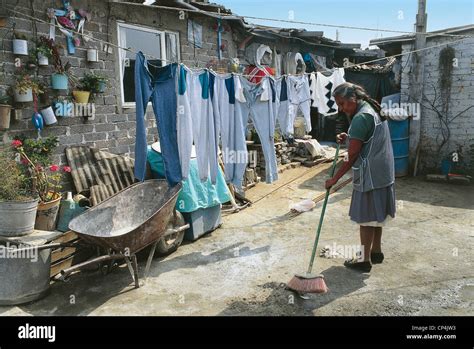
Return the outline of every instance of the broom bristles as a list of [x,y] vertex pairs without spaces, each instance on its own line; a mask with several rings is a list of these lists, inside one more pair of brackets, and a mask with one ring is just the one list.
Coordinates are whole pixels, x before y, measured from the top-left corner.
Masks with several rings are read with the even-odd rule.
[[327,293],[328,289],[325,282],[323,277],[319,276],[314,278],[305,278],[294,276],[287,285],[290,289],[295,291],[299,293]]

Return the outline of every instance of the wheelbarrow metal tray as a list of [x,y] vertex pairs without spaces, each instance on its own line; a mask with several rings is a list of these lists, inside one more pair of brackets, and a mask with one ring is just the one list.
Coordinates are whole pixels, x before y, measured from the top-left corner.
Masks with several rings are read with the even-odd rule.
[[165,180],[147,180],[147,181],[135,184],[123,190],[70,221],[69,228],[75,232],[82,238],[90,243],[111,249],[117,252],[134,254],[162,237],[171,218],[181,186],[181,183],[171,188]]

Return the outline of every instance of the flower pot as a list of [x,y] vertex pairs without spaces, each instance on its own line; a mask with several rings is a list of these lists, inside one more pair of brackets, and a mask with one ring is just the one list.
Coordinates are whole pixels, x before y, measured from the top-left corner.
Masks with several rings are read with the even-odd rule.
[[56,220],[58,213],[60,205],[61,196],[60,195],[55,199],[48,202],[41,202],[38,204],[38,208],[36,216],[35,229],[49,231],[55,230],[56,226]]
[[51,125],[57,123],[57,120],[52,107],[50,106],[46,108],[41,110],[41,113],[43,117],[44,121],[46,125]]
[[88,49],[87,52],[87,61],[90,62],[98,62],[98,53],[97,49]]
[[18,39],[14,39],[13,42],[13,53],[16,55],[28,55],[28,44],[27,40]]
[[32,90],[30,87],[26,92],[21,92],[19,89],[15,88],[14,91],[14,97],[16,102],[31,102],[33,101],[33,97]]
[[52,85],[52,89],[61,90],[67,90],[68,88],[68,78],[66,74],[52,74],[51,77]]
[[40,66],[48,66],[49,62],[49,61],[48,57],[43,55],[44,54],[39,53],[37,54],[38,64]]
[[98,86],[98,91],[96,92],[100,93],[104,93],[106,88],[106,82],[104,81],[99,81]]
[[0,129],[9,129],[10,125],[10,121],[11,107],[10,105],[4,105],[0,104]]
[[79,103],[84,104],[88,103],[90,95],[90,92],[88,91],[73,91],[72,93],[76,102]]
[[33,199],[28,201],[14,201],[0,202],[0,235],[5,236],[20,236],[29,234],[33,232],[38,205],[38,199]]

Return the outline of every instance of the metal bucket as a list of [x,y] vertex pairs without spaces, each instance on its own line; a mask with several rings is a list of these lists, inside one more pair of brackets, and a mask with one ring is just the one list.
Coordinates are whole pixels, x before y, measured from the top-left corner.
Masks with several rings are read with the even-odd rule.
[[37,250],[32,246],[28,246],[29,252],[25,251],[24,246],[18,246],[23,252],[14,253],[19,250],[16,246],[6,246],[3,242],[0,248],[0,305],[13,305],[25,303],[33,301],[43,297],[47,294],[50,286],[50,275],[51,253],[51,249]]
[[34,200],[22,202],[16,201],[4,202],[0,202],[0,235],[5,236],[20,236],[32,233],[34,228],[38,204],[38,200],[34,198]]

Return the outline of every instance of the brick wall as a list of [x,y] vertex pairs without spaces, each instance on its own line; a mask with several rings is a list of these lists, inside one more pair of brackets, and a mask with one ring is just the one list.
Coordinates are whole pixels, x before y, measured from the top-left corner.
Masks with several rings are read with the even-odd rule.
[[[464,113],[449,124],[450,132],[450,138],[447,144],[442,148],[440,153],[437,152],[441,138],[441,128],[437,114],[428,107],[428,100],[432,102],[436,100],[438,107],[441,107],[442,99],[447,97],[441,93],[439,62],[441,50],[448,45],[444,45],[425,51],[424,92],[427,99],[423,101],[421,111],[421,138],[422,146],[420,154],[420,163],[421,169],[427,171],[439,168],[442,159],[452,152],[457,150],[462,145],[466,162],[470,161],[468,154],[469,146],[474,144],[474,107]],[[474,38],[470,37],[458,43],[449,44],[455,51],[458,67],[453,67],[451,77],[451,92],[448,105],[448,115],[452,117],[469,107],[474,105]],[[407,102],[409,98],[410,55],[403,55],[401,62],[403,68],[401,86],[402,102]],[[426,46],[433,46],[460,39],[449,37],[428,38]],[[404,44],[402,53],[413,50],[413,44]],[[462,34],[473,35],[474,30]]]
[[[116,47],[109,53],[103,52],[103,43],[92,41],[78,48],[73,56],[63,50],[62,63],[71,62],[73,74],[79,77],[90,71],[105,75],[110,79],[106,93],[97,95],[95,102],[95,119],[86,121],[81,117],[58,118],[58,123],[47,127],[41,132],[43,136],[55,135],[59,137],[60,144],[55,155],[56,161],[65,164],[64,148],[68,145],[77,144],[93,146],[118,154],[134,155],[135,133],[135,120],[136,116],[134,108],[123,108],[121,104],[120,91],[118,53]],[[198,66],[203,67],[212,60],[217,59],[217,34],[213,27],[217,20],[201,15],[190,14],[188,16],[203,26],[203,47],[194,49],[187,41],[187,18],[180,20],[178,12],[124,4],[101,1],[84,0],[71,2],[74,9],[83,8],[92,13],[92,21],[85,24],[85,33],[99,39],[117,44],[117,20],[157,29],[178,32],[179,36],[181,60],[190,67]],[[14,61],[15,57],[12,52],[12,33],[6,28],[0,28],[0,37],[5,38],[3,43],[5,51],[1,51],[0,90],[12,85],[15,72]],[[21,133],[36,137],[36,132],[31,121],[33,110],[33,102],[22,106],[20,119],[11,123],[10,130],[0,132],[0,144],[8,144],[14,135]],[[55,3],[57,8],[61,7],[61,1],[34,1],[34,11],[30,7],[30,2],[26,0],[6,0],[7,5],[16,5],[16,9],[25,14],[47,21],[46,9]],[[33,47],[32,21],[18,16],[9,18],[8,28],[15,22],[15,30],[27,34],[29,41],[29,47]],[[235,40],[238,35],[231,30],[222,34],[222,39],[226,46],[222,53],[224,58],[237,56]],[[148,141],[150,144],[157,135],[156,125],[151,108],[147,111]],[[86,59],[86,46],[99,49],[99,63],[88,63]],[[45,68],[40,67],[36,72],[38,78],[50,84],[50,75],[54,72],[51,65]],[[49,24],[36,22],[38,36],[49,34]],[[66,44],[64,36],[57,29],[56,40],[61,43]],[[57,93],[49,89],[50,101]]]

